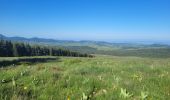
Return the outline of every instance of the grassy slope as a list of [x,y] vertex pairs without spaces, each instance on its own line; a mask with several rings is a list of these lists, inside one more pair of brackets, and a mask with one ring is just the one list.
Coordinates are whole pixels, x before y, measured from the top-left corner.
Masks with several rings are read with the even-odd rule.
[[[124,57],[99,56],[98,56],[94,58],[82,58],[60,57],[58,60],[49,62],[42,63],[38,63],[33,65],[22,64],[15,67],[11,66],[0,70],[0,81],[5,80],[6,82],[0,84],[0,95],[1,99],[8,99],[19,100],[23,100],[23,98],[30,100],[30,99],[47,100],[66,100],[66,98],[70,98],[72,100],[79,100],[84,96],[84,100],[88,95],[93,100],[122,100],[123,98],[128,99],[133,99],[137,100],[141,98],[141,92],[150,100],[167,100],[170,96],[170,60],[169,58],[165,59],[166,58],[156,59],[152,58]],[[121,94],[121,89],[125,91],[126,88],[126,93],[122,92]],[[128,98],[128,93],[134,95],[129,97]]]

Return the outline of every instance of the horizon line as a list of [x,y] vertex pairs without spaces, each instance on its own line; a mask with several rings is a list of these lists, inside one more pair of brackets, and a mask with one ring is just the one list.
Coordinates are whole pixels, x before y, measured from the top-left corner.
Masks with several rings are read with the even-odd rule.
[[120,39],[116,39],[118,40],[113,39],[112,41],[110,40],[111,41],[103,40],[97,40],[83,39],[75,40],[77,39],[62,39],[48,38],[35,36],[31,37],[20,36],[16,35],[12,36],[7,36],[3,34],[0,34],[1,35],[8,38],[17,38],[15,37],[19,38],[32,39],[36,38],[39,39],[51,40],[56,41],[66,41],[70,42],[68,41],[77,42],[81,42],[85,41],[89,42],[87,41],[95,42],[99,42],[114,43],[122,43],[137,44],[161,44],[170,45],[170,40],[163,40],[165,39],[159,40],[153,40],[141,39],[143,40],[135,39],[137,40],[131,39],[126,39],[128,40]]

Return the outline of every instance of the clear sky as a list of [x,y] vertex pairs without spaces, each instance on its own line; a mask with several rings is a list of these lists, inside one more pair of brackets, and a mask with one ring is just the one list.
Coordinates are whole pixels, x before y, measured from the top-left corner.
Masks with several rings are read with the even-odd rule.
[[9,36],[37,37],[70,40],[102,40],[106,41],[125,40],[155,40],[153,41],[162,40],[170,40],[170,0],[0,0],[0,34],[3,34]]

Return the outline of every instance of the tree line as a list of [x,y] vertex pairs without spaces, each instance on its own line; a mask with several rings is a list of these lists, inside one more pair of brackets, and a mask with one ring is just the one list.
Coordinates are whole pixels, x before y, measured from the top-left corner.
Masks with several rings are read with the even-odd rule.
[[20,42],[12,42],[8,40],[0,40],[0,56],[3,57],[13,57],[30,56],[49,56],[47,55],[54,56],[64,56],[81,57],[93,57],[92,55],[84,54],[78,52],[74,52],[66,49],[57,48],[53,47],[42,46],[38,45],[32,45]]

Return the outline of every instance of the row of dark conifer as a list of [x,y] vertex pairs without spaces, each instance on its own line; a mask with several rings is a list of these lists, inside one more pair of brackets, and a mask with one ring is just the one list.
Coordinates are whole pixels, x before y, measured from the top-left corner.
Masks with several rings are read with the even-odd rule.
[[93,57],[92,55],[84,54],[76,52],[74,52],[69,50],[63,49],[52,47],[43,46],[37,45],[32,45],[20,42],[13,42],[6,40],[0,40],[0,56],[3,57],[12,57],[29,56],[48,56],[46,55],[55,56],[64,56],[81,57]]

